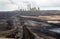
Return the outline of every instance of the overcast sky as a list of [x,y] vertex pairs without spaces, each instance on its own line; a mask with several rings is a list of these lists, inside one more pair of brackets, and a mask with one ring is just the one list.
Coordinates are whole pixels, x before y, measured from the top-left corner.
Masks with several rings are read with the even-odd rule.
[[28,8],[27,5],[31,5],[33,7],[40,7],[41,10],[60,10],[60,0],[12,0],[14,2],[11,2],[11,0],[4,0],[0,0],[0,11],[13,10],[18,10],[18,5],[19,7],[19,9],[27,9]]

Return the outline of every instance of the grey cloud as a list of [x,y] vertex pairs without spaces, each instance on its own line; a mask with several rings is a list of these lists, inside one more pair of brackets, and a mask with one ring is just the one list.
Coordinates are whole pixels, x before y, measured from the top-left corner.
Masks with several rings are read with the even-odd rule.
[[5,0],[0,0],[0,11],[4,11],[11,10],[17,9],[17,7],[16,6],[12,4],[7,0],[3,1]]
[[[3,1],[5,0],[0,0],[0,10],[10,10],[17,9],[17,5],[18,6],[23,9],[24,7],[24,9],[29,7],[26,6],[29,4],[31,4],[32,7],[42,7],[47,9],[47,8],[51,9],[49,8],[53,9],[53,6],[55,8],[59,8],[60,6],[60,1],[58,0],[51,0],[48,2],[42,3],[44,2],[39,3],[41,2],[35,2],[40,0],[33,1],[35,0],[13,0],[13,1],[16,5],[16,6],[9,1],[7,0]],[[14,9],[14,7],[15,7],[15,8]]]

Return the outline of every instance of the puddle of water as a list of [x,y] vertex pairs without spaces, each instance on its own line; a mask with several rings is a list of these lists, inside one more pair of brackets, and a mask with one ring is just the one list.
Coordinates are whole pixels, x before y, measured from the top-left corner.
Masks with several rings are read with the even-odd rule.
[[48,29],[53,32],[60,33],[60,28],[54,28],[52,29]]

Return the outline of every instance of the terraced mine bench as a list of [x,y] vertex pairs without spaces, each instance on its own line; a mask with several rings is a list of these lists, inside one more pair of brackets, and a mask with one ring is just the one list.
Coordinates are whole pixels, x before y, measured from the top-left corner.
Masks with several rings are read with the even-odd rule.
[[[37,39],[35,38],[42,39],[60,39],[60,33],[54,32],[56,31],[51,31],[52,29],[57,28],[58,30],[58,26],[57,26],[53,24],[46,23],[46,21],[40,21],[42,20],[38,21],[34,19],[35,20],[29,19],[31,20],[27,19],[29,20],[25,20],[26,25],[24,26],[23,31],[24,29],[23,34],[23,39],[25,38],[26,39]],[[35,21],[35,22],[34,23],[34,21]]]
[[[57,39],[54,37],[53,36],[49,36],[48,34],[45,34],[46,31],[45,32],[43,31],[43,32],[40,32],[40,31],[37,32],[36,29],[32,29],[30,27],[26,27],[24,30],[27,29],[28,31],[25,31],[26,36],[27,35],[27,32],[30,32],[30,35],[27,36],[31,36],[32,35],[32,37],[30,37],[31,39],[33,38],[33,39]],[[49,33],[49,34],[53,34],[53,33]],[[44,32],[44,33],[43,32]],[[27,38],[27,37],[26,38]]]
[[[36,37],[38,36],[39,37],[39,39],[41,38],[44,38],[44,39],[60,39],[60,37],[59,38],[60,34],[54,31],[51,31],[51,29],[57,28],[58,29],[60,27],[46,23],[42,23],[42,22],[34,22],[30,20],[30,21],[26,22],[25,25],[28,31],[33,34],[32,35],[34,35],[35,38],[35,34],[36,34]],[[34,39],[36,39],[34,38]]]

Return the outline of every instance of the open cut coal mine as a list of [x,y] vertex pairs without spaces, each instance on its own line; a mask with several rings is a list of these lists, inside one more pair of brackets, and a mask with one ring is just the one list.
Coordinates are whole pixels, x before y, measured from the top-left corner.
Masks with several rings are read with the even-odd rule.
[[[41,21],[41,22],[35,21],[35,19],[34,20],[35,22],[34,23],[35,23],[35,26],[34,25],[30,25],[29,22],[26,21],[27,22],[27,24],[25,24],[27,28],[28,27],[33,33],[36,33],[36,34],[41,37],[41,36],[44,38],[45,37],[46,39],[48,39],[47,36],[50,37],[49,39],[55,38],[54,39],[60,39],[60,32],[59,32],[60,27],[53,24],[46,23],[45,21],[44,22]],[[32,24],[31,20],[30,20],[31,24]],[[55,31],[56,28],[56,31]],[[34,21],[32,20],[32,21]],[[35,22],[36,22],[36,23]],[[38,24],[38,25],[37,24]],[[45,24],[45,25],[44,24]]]
[[[59,32],[60,27],[59,27],[60,25],[57,25],[57,26],[55,24],[50,24],[45,22],[44,20],[36,19],[35,18],[31,18],[31,19],[29,18],[30,19],[23,18],[19,16],[19,14],[16,13],[15,14],[9,13],[8,15],[7,13],[4,13],[0,15],[0,37],[6,37],[6,38],[14,38],[14,39],[37,39],[37,38],[40,39],[42,36],[43,38],[49,39],[46,37],[47,35],[48,37],[53,37],[53,38],[60,39],[60,32]],[[27,20],[30,20],[31,23],[31,20],[36,22],[32,22],[33,24],[36,24],[33,26],[32,24],[30,25],[28,24],[28,25],[24,24],[26,21],[28,23]],[[44,24],[47,24],[47,25],[44,25]],[[55,31],[56,28],[56,31]],[[27,26],[25,27],[25,26]],[[22,31],[24,31],[22,32]],[[17,14],[17,15],[16,14]],[[51,39],[51,38],[50,38]]]

